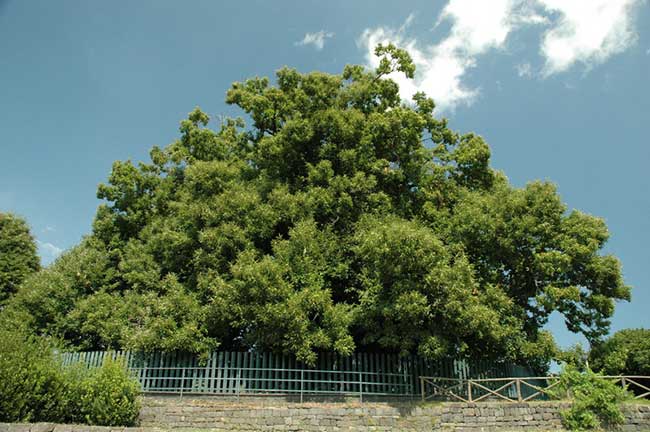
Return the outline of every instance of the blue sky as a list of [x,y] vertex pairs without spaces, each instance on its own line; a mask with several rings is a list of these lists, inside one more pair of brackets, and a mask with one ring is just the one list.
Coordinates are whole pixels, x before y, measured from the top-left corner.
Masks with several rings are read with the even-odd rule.
[[[410,48],[419,70],[412,84],[399,79],[406,97],[415,90],[424,90],[436,99],[440,115],[447,116],[453,129],[481,134],[492,146],[493,166],[503,171],[519,187],[536,178],[555,182],[568,206],[605,218],[612,234],[605,251],[621,258],[627,283],[633,286],[633,302],[619,304],[611,328],[650,327],[650,252],[650,193],[648,125],[650,121],[650,4],[640,0],[564,0],[328,1],[178,1],[0,0],[0,211],[12,211],[27,218],[39,243],[44,264],[88,234],[97,204],[96,185],[106,180],[113,160],[145,160],[151,145],[166,145],[178,137],[178,122],[197,105],[213,116],[241,114],[223,103],[225,92],[232,82],[254,76],[269,76],[285,64],[303,71],[321,70],[338,74],[347,63],[372,64],[369,49],[377,42],[389,40]],[[580,339],[566,332],[557,316],[548,324],[561,344],[567,345]]]

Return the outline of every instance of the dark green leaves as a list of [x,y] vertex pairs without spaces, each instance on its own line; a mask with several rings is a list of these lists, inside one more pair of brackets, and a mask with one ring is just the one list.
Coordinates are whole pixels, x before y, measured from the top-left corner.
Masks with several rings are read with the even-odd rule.
[[527,362],[542,370],[555,351],[552,336],[541,330],[551,312],[562,312],[571,331],[580,331],[594,341],[606,332],[615,300],[630,298],[617,258],[599,254],[609,234],[602,220],[576,211],[569,213],[552,184],[537,181],[518,189],[490,167],[490,148],[478,134],[461,135],[448,128],[446,120],[433,117],[434,101],[418,92],[410,105],[401,101],[397,84],[388,78],[394,72],[413,77],[414,65],[407,52],[389,44],[376,49],[381,61],[376,71],[347,65],[341,75],[280,69],[275,84],[263,77],[232,84],[225,101],[241,108],[253,123],[247,130],[240,119],[222,119],[217,131],[209,129],[209,117],[197,108],[181,122],[179,139],[165,148],[152,148],[150,165],[116,162],[106,184],[100,185],[97,195],[106,201],[98,210],[91,237],[48,269],[29,279],[11,304],[12,313],[29,314],[34,330],[60,337],[80,347],[180,350],[203,353],[218,345],[224,349],[265,350],[290,353],[311,364],[320,350],[347,354],[356,349],[420,354],[432,358],[469,355]]

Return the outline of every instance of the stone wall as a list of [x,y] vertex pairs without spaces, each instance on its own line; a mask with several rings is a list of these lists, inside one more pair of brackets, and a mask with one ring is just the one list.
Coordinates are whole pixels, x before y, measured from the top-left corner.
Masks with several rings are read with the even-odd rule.
[[[147,398],[141,412],[141,425],[175,428],[208,428],[220,430],[261,431],[466,431],[558,430],[562,428],[560,412],[569,407],[569,403],[553,402],[506,403],[490,402],[469,404],[465,403],[373,402],[360,403],[353,401],[332,403],[322,402],[307,402],[302,404],[277,398],[260,399],[247,399],[183,398]],[[650,405],[625,405],[624,410],[627,420],[624,431],[650,431]]]
[[[226,431],[425,431],[480,431],[561,430],[560,411],[567,408],[569,404],[554,402],[536,402],[515,404],[490,402],[469,404],[461,403],[422,404],[415,402],[373,402],[367,403],[351,402],[307,402],[302,404],[278,398],[235,399],[161,397],[155,398],[149,397],[144,399],[139,428],[94,427],[76,425],[32,424],[0,424],[0,432],[80,432],[84,431],[101,432],[152,432],[175,429]],[[628,422],[622,427],[622,431],[650,431],[650,405],[627,405],[623,408]]]

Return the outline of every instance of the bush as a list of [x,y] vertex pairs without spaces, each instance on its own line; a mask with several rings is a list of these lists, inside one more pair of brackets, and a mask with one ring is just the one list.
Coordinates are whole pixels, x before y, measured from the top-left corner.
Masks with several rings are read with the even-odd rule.
[[80,364],[69,367],[63,367],[54,354],[53,346],[44,339],[29,334],[19,327],[9,329],[0,328],[0,416],[1,422],[36,422],[85,423],[94,425],[127,426],[135,424],[139,410],[139,383],[129,375],[123,364],[118,360],[107,359],[100,368],[89,369]]
[[90,370],[86,377],[80,384],[80,411],[83,423],[110,426],[130,426],[135,424],[140,410],[139,398],[140,386],[138,382],[132,378],[121,360],[113,360],[108,356],[100,368]]
[[51,348],[47,342],[35,336],[29,336],[16,329],[16,331],[0,330],[0,337],[1,342],[0,347],[0,421],[8,422],[25,421],[62,421],[67,411],[67,395],[70,386],[61,367],[54,361]]
[[602,378],[588,368],[581,372],[575,366],[567,365],[560,375],[560,383],[556,392],[556,396],[569,395],[573,402],[572,407],[562,413],[564,426],[571,430],[585,430],[598,429],[604,426],[611,427],[622,424],[625,419],[618,404],[629,398],[628,392],[613,382]]

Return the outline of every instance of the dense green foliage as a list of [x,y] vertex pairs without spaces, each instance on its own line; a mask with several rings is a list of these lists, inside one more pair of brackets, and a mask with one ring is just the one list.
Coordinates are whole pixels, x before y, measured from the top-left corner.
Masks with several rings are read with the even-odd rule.
[[278,71],[274,85],[265,77],[232,84],[225,101],[240,107],[253,121],[249,129],[241,119],[225,119],[217,130],[208,129],[209,117],[197,108],[180,125],[180,138],[164,149],[153,147],[150,163],[115,162],[107,183],[99,186],[98,197],[106,201],[98,209],[91,235],[45,270],[31,277],[12,301],[9,313],[27,314],[33,330],[60,338],[81,349],[181,350],[201,353],[217,347],[295,353],[302,361],[313,362],[319,350],[350,354],[354,349],[418,353],[434,359],[445,356],[499,357],[543,367],[554,352],[553,339],[541,329],[553,311],[563,313],[569,328],[594,340],[606,333],[616,300],[630,298],[616,258],[599,252],[609,235],[603,220],[577,211],[568,212],[552,184],[536,181],[522,188],[512,187],[504,175],[490,168],[490,149],[480,136],[450,131],[446,120],[433,117],[434,101],[419,93],[410,105],[401,102],[396,84],[384,76],[398,70],[412,78],[414,67],[407,53],[387,45],[376,50],[383,59],[377,71],[347,65],[340,76],[316,72],[302,74],[286,67]]
[[555,359],[580,371],[585,371],[589,366],[589,354],[591,353],[583,348],[582,344],[578,343],[568,348],[563,350],[558,350]]
[[68,387],[63,369],[58,367],[51,354],[51,348],[43,339],[33,336],[27,336],[17,329],[8,330],[2,329],[0,333],[0,395],[0,421],[10,422],[15,421],[45,421],[51,419],[61,420],[65,419],[67,413]]
[[558,396],[568,395],[572,402],[571,409],[562,412],[563,423],[567,429],[576,431],[598,429],[605,427],[613,427],[623,424],[625,420],[619,404],[630,397],[623,388],[617,385],[612,381],[601,378],[587,367],[583,372],[570,365],[564,368],[560,376],[560,384],[555,391]]
[[100,425],[117,425],[126,426],[135,424],[139,411],[139,382],[128,375],[126,368],[119,362],[108,359],[100,368],[88,369],[80,365],[73,367],[63,367],[57,359],[51,346],[45,339],[27,334],[20,328],[3,328],[0,333],[0,421],[8,422],[37,422],[41,421],[67,423],[82,423]]
[[626,329],[617,332],[602,343],[595,345],[590,352],[590,363],[595,370],[600,370],[604,373],[610,375],[635,375],[650,376],[650,329],[638,328],[640,329]]
[[[617,375],[650,376],[650,329],[639,328],[637,329],[625,329],[617,332],[603,342],[594,345],[589,354],[589,360],[594,370],[598,370],[607,375]],[[647,393],[647,388],[650,388],[650,379],[644,378],[635,378],[629,385],[630,390],[638,395]]]
[[29,227],[24,219],[12,214],[0,213],[0,307],[12,295],[16,292],[18,287],[28,275],[36,271],[40,268],[40,262],[37,254],[35,241],[30,232]]
[[129,373],[122,361],[113,359],[108,355],[101,367],[89,370],[84,379],[79,382],[78,394],[79,408],[78,412],[81,422],[93,425],[104,425],[108,426],[119,425],[134,425],[138,417],[140,408],[139,398],[140,384]]

